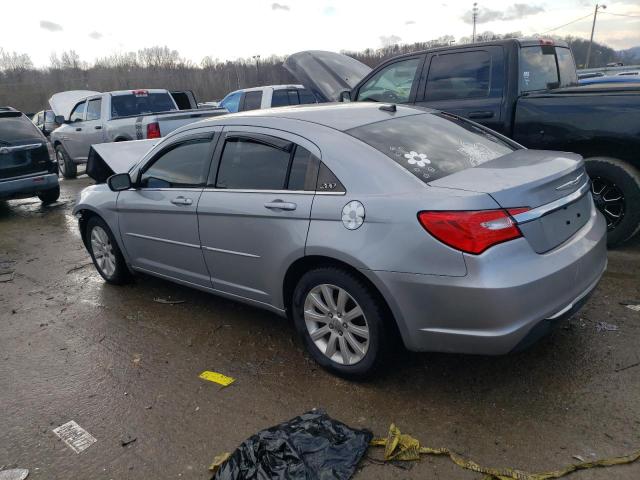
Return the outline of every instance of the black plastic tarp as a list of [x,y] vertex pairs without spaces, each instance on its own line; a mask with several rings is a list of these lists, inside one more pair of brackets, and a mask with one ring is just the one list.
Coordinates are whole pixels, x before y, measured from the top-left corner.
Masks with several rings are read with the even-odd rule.
[[221,466],[214,475],[213,480],[264,480],[271,479],[292,480],[349,479],[354,473],[358,463],[366,451],[373,434],[366,430],[355,430],[342,423],[331,418],[323,410],[314,410],[276,426],[261,431],[244,441]]

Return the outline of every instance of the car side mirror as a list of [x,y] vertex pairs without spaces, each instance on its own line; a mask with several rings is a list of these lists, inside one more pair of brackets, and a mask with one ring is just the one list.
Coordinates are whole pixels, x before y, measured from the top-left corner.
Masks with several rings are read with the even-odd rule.
[[65,117],[61,115],[56,115],[54,120],[56,121],[54,122],[60,125],[67,123]]
[[345,90],[340,92],[339,98],[341,102],[351,102],[351,93],[349,90]]
[[111,176],[107,179],[107,183],[109,187],[112,191],[117,192],[130,189],[132,186],[132,182],[130,177],[128,173],[119,173]]

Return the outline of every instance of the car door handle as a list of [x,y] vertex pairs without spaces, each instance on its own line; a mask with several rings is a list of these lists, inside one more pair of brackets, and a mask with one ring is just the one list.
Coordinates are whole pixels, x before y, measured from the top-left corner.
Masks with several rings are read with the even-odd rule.
[[191,198],[186,198],[182,196],[179,196],[171,200],[171,203],[177,205],[191,205],[193,202]]
[[495,114],[491,111],[473,111],[475,112],[471,112],[468,114],[468,118],[473,119],[485,119],[492,118]]
[[94,129],[98,130],[102,129],[102,126],[101,125],[97,125],[93,127],[95,128]]
[[82,131],[82,128],[78,127],[74,130],[77,131]]
[[297,204],[290,202],[284,202],[281,200],[276,200],[272,202],[268,202],[264,204],[265,208],[273,210],[286,210],[291,211],[297,209]]

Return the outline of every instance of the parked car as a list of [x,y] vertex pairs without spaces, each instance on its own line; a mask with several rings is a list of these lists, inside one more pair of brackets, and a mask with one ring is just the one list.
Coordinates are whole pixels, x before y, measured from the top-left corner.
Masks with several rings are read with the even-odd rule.
[[32,116],[32,121],[37,128],[40,129],[45,136],[49,136],[51,132],[60,126],[55,120],[55,113],[51,110],[44,110],[37,113]]
[[180,111],[176,98],[183,106],[190,107],[193,96],[192,92],[172,92],[162,89],[126,90],[103,93],[88,91],[68,91],[53,95],[49,101],[52,108],[56,113],[56,121],[63,125],[51,133],[50,137],[58,162],[61,174],[66,178],[74,178],[77,174],[77,165],[86,163],[91,145],[97,143],[126,141],[135,139],[156,138],[162,137],[181,126],[208,117],[228,113],[223,109],[213,109],[201,110],[196,108]]
[[251,110],[294,105],[317,103],[315,96],[301,85],[273,85],[237,90],[226,95],[220,102],[220,106],[233,113]]
[[372,71],[351,57],[329,52],[301,52],[288,57],[284,65],[303,84],[325,101],[349,100],[415,104],[444,110],[473,120],[505,135],[529,148],[560,150],[580,153],[586,160],[587,170],[593,181],[592,187],[596,204],[607,220],[609,245],[620,244],[640,231],[640,84],[608,84],[578,86],[574,59],[566,43],[535,39],[531,40],[507,40],[445,47],[403,55],[386,61]]
[[603,76],[584,78],[578,80],[579,85],[608,84],[627,84],[640,83],[640,77],[627,76],[611,75],[612,76],[607,75]]
[[10,107],[0,107],[0,199],[22,198],[36,196],[45,204],[52,203],[58,199],[60,193],[58,181],[57,165],[50,157],[45,136],[24,114]]
[[128,144],[122,153],[113,143],[93,147],[113,173],[106,181],[84,189],[72,212],[79,216],[80,233],[100,275],[109,283],[123,284],[132,272],[143,272],[290,316],[314,360],[339,375],[367,375],[381,359],[393,332],[398,332],[409,350],[501,354],[525,347],[583,304],[606,268],[606,222],[594,206],[582,158],[577,154],[528,150],[495,132],[456,116],[413,106],[356,103],[274,109],[219,117],[183,127],[157,142],[139,141],[138,157]]

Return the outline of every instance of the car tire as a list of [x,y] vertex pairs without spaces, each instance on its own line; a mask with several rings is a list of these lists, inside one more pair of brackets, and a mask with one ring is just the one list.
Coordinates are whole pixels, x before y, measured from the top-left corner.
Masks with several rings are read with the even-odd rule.
[[[378,295],[358,277],[344,269],[333,267],[323,267],[308,271],[300,279],[293,293],[292,306],[292,314],[296,329],[309,353],[318,364],[327,370],[340,376],[352,379],[369,377],[379,365],[386,349],[385,321],[386,311]],[[359,306],[362,313],[360,316],[353,316]],[[333,297],[333,302],[327,300],[327,296]],[[323,306],[318,308],[318,298]],[[341,295],[344,300],[341,308]]]
[[46,190],[42,192],[38,193],[38,197],[43,204],[48,204],[53,203],[57,201],[60,195],[60,188],[58,184],[56,187]]
[[640,229],[640,171],[632,165],[617,159],[600,157],[586,159],[586,168],[592,182],[592,191],[596,206],[603,214],[607,222],[607,244],[611,247],[617,246],[633,237]]
[[119,285],[127,283],[132,277],[117,243],[111,231],[104,220],[97,216],[93,216],[87,221],[85,233],[86,245],[95,266],[99,274],[109,283]]
[[72,161],[64,148],[61,144],[57,144],[55,148],[56,160],[57,158],[59,172],[64,178],[68,179],[72,179],[77,177],[77,165]]

